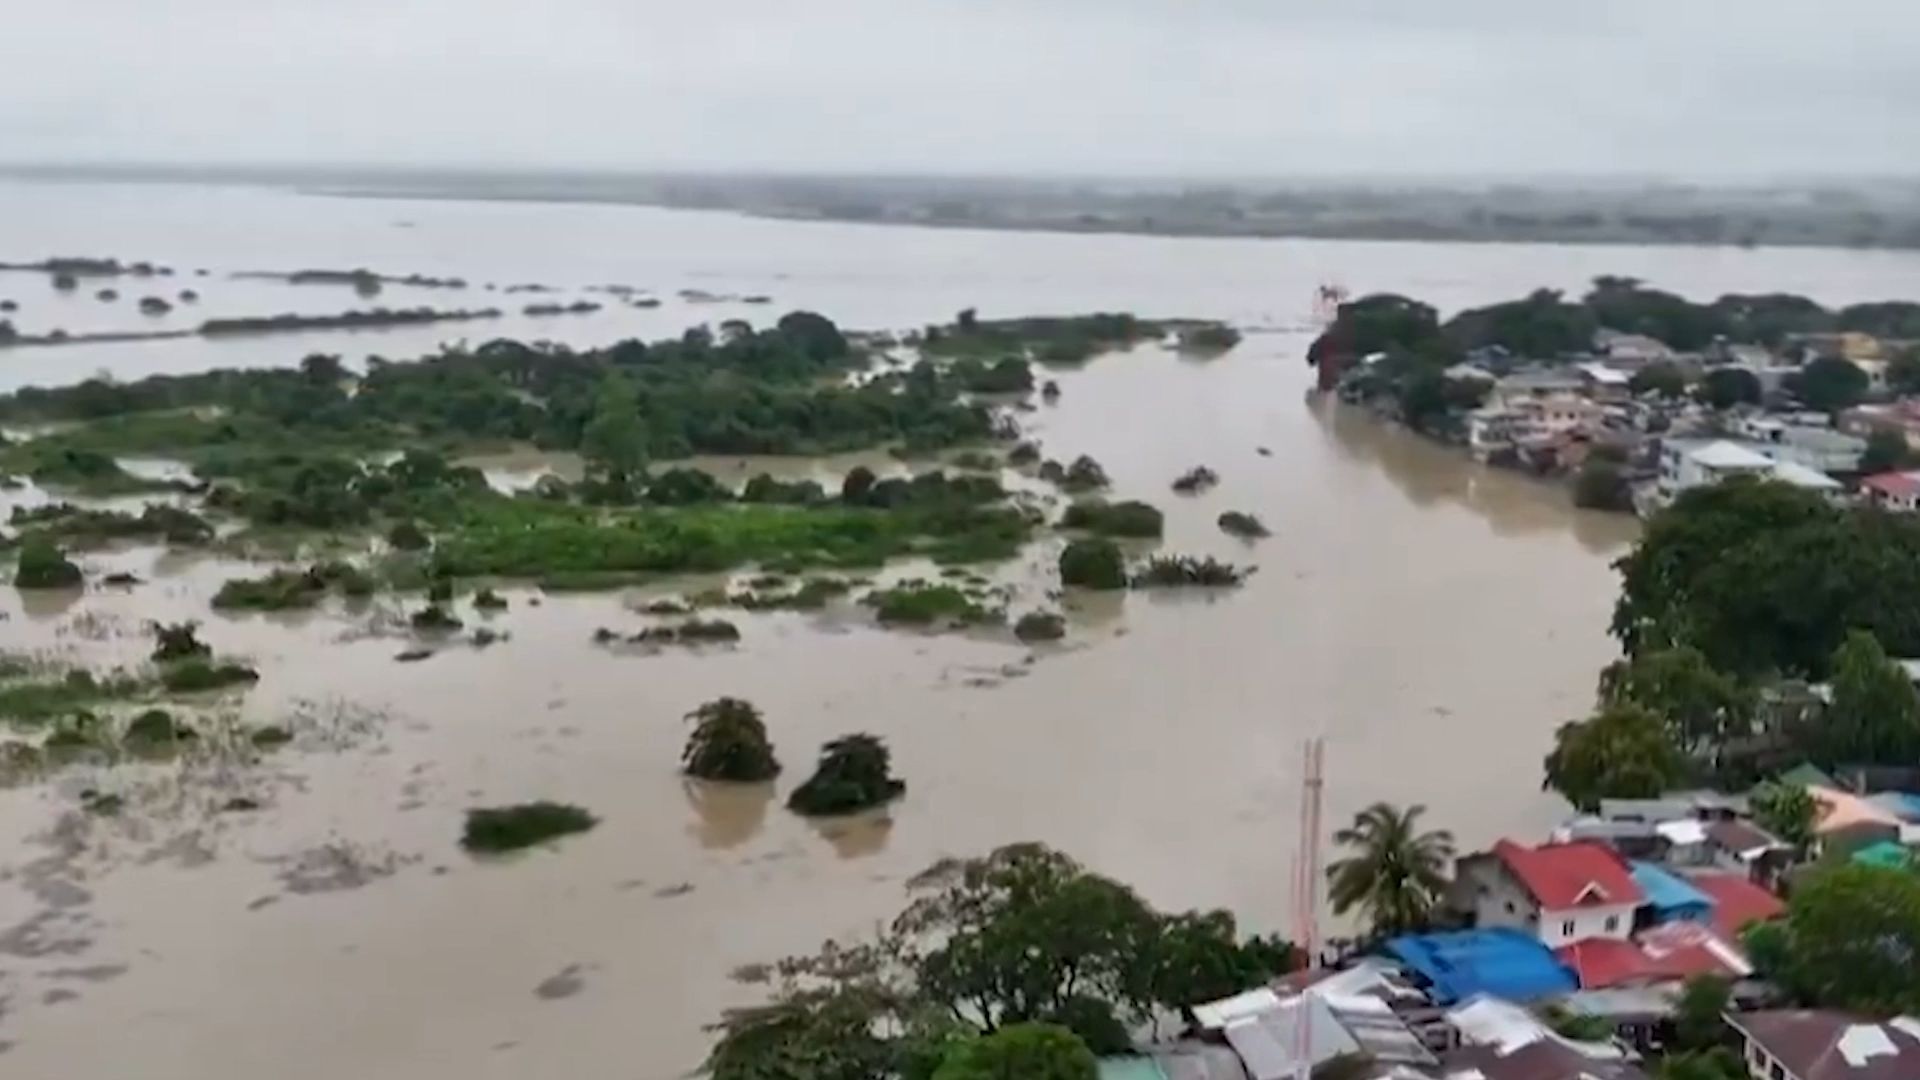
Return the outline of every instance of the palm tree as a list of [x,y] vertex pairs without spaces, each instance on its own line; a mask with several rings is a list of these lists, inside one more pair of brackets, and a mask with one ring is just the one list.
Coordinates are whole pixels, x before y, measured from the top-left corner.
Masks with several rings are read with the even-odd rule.
[[1448,865],[1454,855],[1453,835],[1447,830],[1419,831],[1416,823],[1426,809],[1419,804],[1402,811],[1381,801],[1358,813],[1352,825],[1335,833],[1334,841],[1354,853],[1328,866],[1329,896],[1337,915],[1359,907],[1367,914],[1374,937],[1384,937],[1424,928],[1447,883]]

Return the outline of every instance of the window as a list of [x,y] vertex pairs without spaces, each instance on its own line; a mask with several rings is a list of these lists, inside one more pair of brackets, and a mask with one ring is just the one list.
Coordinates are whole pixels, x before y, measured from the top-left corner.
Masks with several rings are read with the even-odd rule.
[[1605,930],[1609,932],[1617,931],[1619,923],[1619,917],[1616,915],[1609,915],[1605,921]]
[[1785,1080],[1785,1072],[1780,1062],[1774,1061],[1769,1068],[1769,1075],[1772,1080]]
[[1516,910],[1514,903],[1510,900],[1505,902],[1505,908],[1508,913],[1514,913]]
[[1576,928],[1576,924],[1574,920],[1565,920],[1561,926],[1561,931],[1563,936],[1571,937],[1575,932]]

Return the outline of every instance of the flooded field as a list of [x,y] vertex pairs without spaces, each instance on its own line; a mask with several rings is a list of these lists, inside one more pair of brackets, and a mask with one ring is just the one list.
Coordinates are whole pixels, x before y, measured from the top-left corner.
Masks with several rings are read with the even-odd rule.
[[[1067,597],[1067,641],[1034,651],[1003,633],[933,636],[880,629],[860,612],[729,614],[744,634],[738,645],[646,653],[593,646],[594,628],[641,626],[637,605],[685,585],[565,596],[508,588],[506,612],[459,615],[507,635],[487,648],[452,644],[420,663],[394,662],[411,641],[391,598],[294,616],[215,616],[207,600],[221,579],[259,566],[133,548],[85,555],[89,571],[130,570],[149,584],[63,595],[0,590],[0,648],[101,666],[143,659],[146,620],[203,619],[203,639],[261,670],[236,719],[291,729],[286,750],[67,772],[0,792],[0,1065],[6,1077],[259,1075],[289,1078],[677,1077],[697,1063],[718,1010],[759,996],[729,971],[867,928],[899,907],[902,880],[938,857],[1038,838],[1136,886],[1159,907],[1229,906],[1254,930],[1284,928],[1300,740],[1326,735],[1330,821],[1379,799],[1423,803],[1467,845],[1544,828],[1560,810],[1537,780],[1554,725],[1582,711],[1610,649],[1611,561],[1634,535],[1631,521],[1571,511],[1561,490],[1472,466],[1463,456],[1306,398],[1304,309],[1318,281],[1408,292],[1449,308],[1614,271],[1689,292],[1790,290],[1838,301],[1920,292],[1920,258],[1878,254],[1337,244],[981,234],[798,224],[628,208],[349,201],[246,190],[7,187],[0,204],[1,259],[107,254],[210,268],[209,305],[224,270],[346,265],[487,279],[773,294],[772,308],[668,302],[545,325],[513,316],[492,332],[593,342],[811,306],[852,328],[905,329],[976,305],[989,315],[1115,309],[1232,319],[1268,329],[1204,363],[1144,347],[1059,375],[1062,399],[1021,418],[1051,457],[1093,454],[1114,478],[1114,496],[1146,498],[1167,512],[1166,548],[1259,565],[1246,587],[1226,594]],[[295,361],[307,350],[413,356],[447,337],[433,328],[212,343],[196,340],[0,351],[0,385]],[[822,741],[853,730],[884,735],[909,793],[883,815],[821,825],[788,814],[782,801]],[[687,710],[722,694],[758,703],[789,773],[776,788],[704,788],[676,775]],[[540,798],[579,802],[603,819],[594,831],[505,860],[470,859],[456,845],[465,808]],[[990,575],[1037,603],[1059,542],[1043,540]],[[516,454],[481,462],[499,485],[520,486],[570,463]],[[1218,532],[1222,510],[1256,512],[1275,534],[1251,547]],[[827,480],[872,457],[779,463],[785,472]],[[1170,481],[1202,463],[1223,479],[1206,495],[1174,496]],[[80,810],[87,787],[124,794],[118,816]],[[44,279],[4,273],[0,293],[38,301]],[[731,483],[767,462],[703,461]],[[307,309],[356,307],[345,290]],[[38,494],[0,492],[0,514]]]

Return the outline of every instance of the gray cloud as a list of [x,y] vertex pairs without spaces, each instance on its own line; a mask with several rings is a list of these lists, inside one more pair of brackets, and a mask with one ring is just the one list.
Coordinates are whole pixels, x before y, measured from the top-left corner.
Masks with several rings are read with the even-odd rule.
[[0,156],[10,159],[380,163],[649,168],[1284,174],[1406,172],[1908,173],[1920,164],[1920,4],[1898,0],[1614,0],[1579,5],[1540,0],[899,0],[72,0],[9,11],[0,66]]

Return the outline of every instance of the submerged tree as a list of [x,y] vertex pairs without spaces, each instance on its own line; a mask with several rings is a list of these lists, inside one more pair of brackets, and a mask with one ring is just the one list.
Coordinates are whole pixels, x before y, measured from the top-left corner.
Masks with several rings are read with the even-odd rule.
[[40,536],[30,536],[21,543],[14,582],[19,589],[47,589],[72,587],[82,584],[83,574],[79,567],[67,558],[58,546],[50,540]]
[[1682,757],[1669,739],[1662,719],[1634,703],[1609,705],[1591,719],[1564,723],[1556,733],[1555,746],[1545,760],[1545,787],[1556,790],[1577,808],[1592,811],[1603,798],[1655,798],[1682,779],[1684,772]]
[[149,623],[149,627],[157,642],[151,656],[152,661],[161,662],[210,657],[213,649],[197,638],[198,622],[189,621],[175,624]]
[[682,755],[683,771],[688,775],[703,779],[748,782],[772,780],[781,771],[761,715],[750,702],[730,697],[723,697],[703,704],[686,716],[695,725]]
[[1354,853],[1328,866],[1329,898],[1337,915],[1359,908],[1366,916],[1372,935],[1382,938],[1425,928],[1448,882],[1448,866],[1454,854],[1453,835],[1447,830],[1420,831],[1417,824],[1426,807],[1416,804],[1403,811],[1381,801],[1357,814],[1352,825],[1335,833],[1335,842]]
[[860,733],[843,736],[824,745],[812,776],[791,793],[788,804],[791,809],[806,815],[831,815],[851,813],[882,805],[903,794],[907,785],[891,775],[891,754],[878,736]]
[[622,374],[616,371],[603,376],[597,392],[593,412],[581,433],[581,453],[610,480],[618,484],[624,484],[636,477],[646,462],[648,441],[645,426],[640,415],[637,393],[632,383]]

